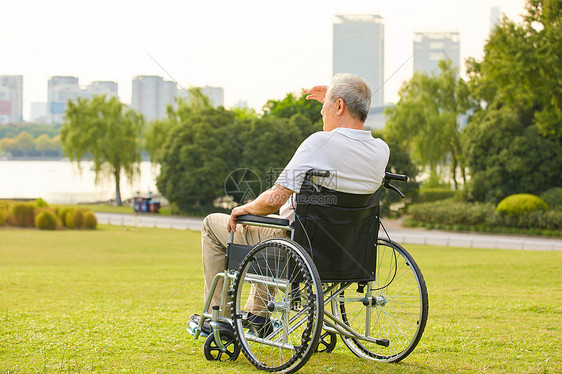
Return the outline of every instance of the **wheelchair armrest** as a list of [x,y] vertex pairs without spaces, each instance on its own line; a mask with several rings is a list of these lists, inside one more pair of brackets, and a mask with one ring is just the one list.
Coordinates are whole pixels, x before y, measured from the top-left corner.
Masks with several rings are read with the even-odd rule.
[[237,222],[245,224],[250,224],[267,225],[278,226],[289,227],[289,220],[280,218],[271,217],[254,215],[247,214],[245,215],[241,215],[237,217]]

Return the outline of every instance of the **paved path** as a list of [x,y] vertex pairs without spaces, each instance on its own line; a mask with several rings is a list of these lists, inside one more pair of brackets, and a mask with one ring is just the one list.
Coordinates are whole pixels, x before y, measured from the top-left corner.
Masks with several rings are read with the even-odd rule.
[[[489,234],[461,233],[435,230],[415,229],[401,227],[400,221],[382,220],[391,238],[398,243],[409,244],[420,244],[484,248],[531,250],[562,250],[562,238],[543,238]],[[165,216],[150,214],[141,214],[137,215],[131,214],[101,213],[95,213],[100,224],[140,227],[148,227],[189,230],[201,230],[202,218]],[[379,235],[385,237],[384,231],[382,229]]]

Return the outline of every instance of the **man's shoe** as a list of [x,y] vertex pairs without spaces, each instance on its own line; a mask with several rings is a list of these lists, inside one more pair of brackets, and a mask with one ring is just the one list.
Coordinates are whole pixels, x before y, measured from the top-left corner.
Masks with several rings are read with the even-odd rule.
[[246,316],[243,317],[242,321],[242,325],[247,328],[254,335],[260,338],[264,338],[273,332],[273,325],[270,319],[265,317],[259,316],[248,312]]

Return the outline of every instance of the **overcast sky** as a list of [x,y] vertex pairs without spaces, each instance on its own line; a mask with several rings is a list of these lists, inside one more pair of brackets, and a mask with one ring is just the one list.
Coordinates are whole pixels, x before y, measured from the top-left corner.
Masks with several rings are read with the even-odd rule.
[[[412,74],[413,33],[431,31],[459,31],[461,38],[461,60],[471,56],[480,58],[489,31],[490,7],[497,6],[510,18],[519,21],[524,9],[525,0],[395,0],[391,1],[345,0],[287,0],[274,2],[263,0],[214,0],[190,1],[68,0],[16,0],[3,3],[0,25],[0,75],[24,74],[24,118],[29,119],[30,102],[47,102],[47,78],[56,75],[70,75],[78,77],[82,86],[97,80],[110,80],[119,82],[119,94],[122,102],[131,103],[131,79],[137,75],[159,75],[168,80],[174,79],[183,86],[222,86],[225,91],[225,105],[230,106],[241,100],[246,100],[252,108],[260,109],[267,100],[282,98],[288,92],[328,82],[332,73],[332,26],[334,14],[377,14],[383,17],[385,28],[385,79],[389,79],[385,86],[385,102],[397,102],[399,88]],[[150,54],[169,74],[154,62]]]

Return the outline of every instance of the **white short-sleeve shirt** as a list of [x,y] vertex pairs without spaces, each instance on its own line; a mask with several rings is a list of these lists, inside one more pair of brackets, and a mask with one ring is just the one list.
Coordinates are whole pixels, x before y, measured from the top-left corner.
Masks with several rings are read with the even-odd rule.
[[[279,176],[275,183],[299,193],[306,171],[313,169],[330,171],[330,178],[312,178],[313,183],[341,192],[360,194],[373,193],[382,185],[390,153],[388,145],[382,140],[373,137],[370,131],[345,128],[340,127],[328,132],[323,131],[312,134],[300,145],[292,158]],[[280,210],[281,216],[292,220],[293,212],[289,201]]]

